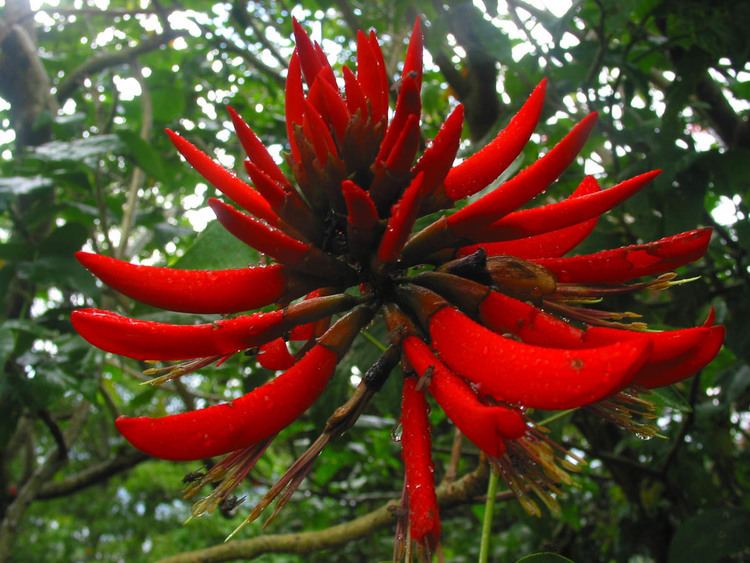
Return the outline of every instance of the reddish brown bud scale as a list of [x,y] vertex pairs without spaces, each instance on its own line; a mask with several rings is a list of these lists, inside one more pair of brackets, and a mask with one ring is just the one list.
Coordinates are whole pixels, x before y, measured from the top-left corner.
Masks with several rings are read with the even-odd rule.
[[420,377],[427,377],[429,381],[428,388],[431,394],[457,428],[490,457],[499,457],[506,451],[505,440],[518,439],[526,433],[527,427],[524,417],[519,411],[505,407],[487,405],[481,402],[469,386],[442,363],[438,359],[424,342],[415,337],[409,337],[404,341],[403,348],[410,365]]
[[696,260],[704,255],[710,240],[712,229],[704,228],[682,233],[643,244],[638,244],[590,254],[563,258],[541,258],[533,260],[551,271],[560,283],[593,283],[616,284],[640,277],[664,273]]
[[286,343],[283,338],[277,338],[269,342],[260,346],[257,359],[260,365],[265,368],[271,370],[285,370],[291,368],[294,364],[296,360],[289,351]]
[[445,192],[451,199],[456,200],[469,196],[483,189],[498,177],[518,156],[529,139],[539,119],[543,105],[546,87],[546,79],[541,81],[524,104],[503,130],[485,147],[453,168],[448,174],[445,180]]
[[306,411],[322,392],[335,369],[338,359],[335,352],[323,346],[315,346],[296,364],[283,374],[234,401],[184,413],[157,418],[143,417],[119,417],[116,421],[117,429],[135,448],[155,457],[179,461],[203,459],[248,447],[279,432]]
[[482,239],[488,241],[497,241],[521,238],[544,233],[563,228],[597,217],[638,192],[655,178],[662,171],[654,170],[629,179],[611,188],[584,196],[566,199],[560,202],[525,210],[517,211],[508,215],[485,228],[481,232]]
[[306,290],[304,284],[290,284],[288,276],[282,266],[275,264],[271,266],[212,271],[200,270],[182,270],[170,268],[137,265],[101,255],[78,251],[76,259],[106,284],[129,297],[152,306],[174,311],[198,313],[234,313],[258,308],[280,301],[297,297]]
[[[587,238],[596,226],[599,217],[593,218],[565,228],[510,241],[480,243],[459,248],[456,255],[460,257],[471,254],[481,247],[488,256],[501,255],[510,255],[525,259],[534,258],[557,257],[561,256],[572,250]],[[593,177],[587,176],[569,197],[574,198],[593,193],[599,192],[601,188]]]
[[208,156],[182,137],[167,129],[166,131],[176,148],[186,159],[206,180],[239,205],[256,216],[274,225],[280,225],[280,219],[274,212],[266,200],[250,186],[215,162]]
[[226,106],[232,120],[234,129],[241,144],[249,159],[266,174],[285,187],[290,188],[289,182],[264,145],[250,127],[242,118],[231,106]]
[[412,539],[419,543],[426,542],[431,550],[438,545],[441,527],[434,480],[434,468],[431,456],[430,428],[427,413],[427,405],[423,392],[416,390],[416,380],[412,378],[405,378],[403,384],[401,421],[402,427],[402,455],[405,467],[405,479],[409,511],[409,530]]
[[593,349],[573,350],[534,347],[503,337],[478,324],[451,307],[445,307],[431,316],[429,329],[433,346],[447,366],[477,385],[480,393],[511,404],[519,404],[534,408],[551,409],[575,408],[597,401],[627,386],[647,360],[651,347],[648,341],[624,342]]
[[521,206],[540,193],[547,189],[573,161],[583,147],[596,121],[597,115],[595,111],[584,118],[556,145],[549,152],[496,189],[449,216],[448,222],[454,232],[461,233],[471,232],[481,236],[482,228]]

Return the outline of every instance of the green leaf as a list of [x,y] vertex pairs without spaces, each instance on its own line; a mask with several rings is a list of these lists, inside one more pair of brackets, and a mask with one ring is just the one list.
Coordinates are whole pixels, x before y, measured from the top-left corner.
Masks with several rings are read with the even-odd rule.
[[39,146],[35,148],[33,154],[40,160],[53,162],[68,161],[81,161],[95,156],[99,156],[109,152],[121,150],[121,142],[117,135],[111,134],[104,135],[93,135],[86,138],[69,141],[53,141]]
[[117,131],[117,136],[125,143],[131,155],[139,167],[143,169],[147,174],[159,180],[165,180],[165,175],[161,157],[157,151],[137,134],[133,131],[127,130]]
[[199,235],[191,247],[172,266],[176,268],[189,269],[216,269],[245,267],[258,261],[258,253],[237,239],[225,230],[218,222],[214,221]]
[[747,554],[750,549],[750,536],[748,532],[750,528],[750,510],[737,508],[707,510],[685,521],[678,529],[670,545],[668,563],[680,563],[686,561],[700,561],[704,563],[711,563],[733,555]]
[[0,199],[25,195],[37,190],[51,187],[53,185],[50,179],[45,177],[37,176],[29,177],[15,176],[11,177],[0,178]]
[[572,560],[561,555],[550,552],[538,552],[540,553],[531,554],[518,559],[516,563],[574,563]]

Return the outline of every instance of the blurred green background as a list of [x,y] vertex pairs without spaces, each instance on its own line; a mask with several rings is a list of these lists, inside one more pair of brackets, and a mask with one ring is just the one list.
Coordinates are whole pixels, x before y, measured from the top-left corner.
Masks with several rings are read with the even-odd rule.
[[[390,75],[395,81],[415,15],[424,18],[427,47],[423,123],[429,139],[458,99],[466,105],[465,154],[471,154],[501,128],[543,76],[550,80],[543,119],[517,166],[532,162],[592,109],[600,112],[600,122],[578,161],[544,198],[562,198],[589,172],[606,187],[654,167],[664,171],[652,186],[600,220],[596,233],[579,249],[588,251],[647,241],[703,225],[715,228],[708,255],[680,272],[700,279],[667,292],[612,300],[607,307],[642,312],[655,329],[700,324],[712,306],[729,333],[720,356],[697,376],[652,397],[661,407],[658,423],[666,438],[643,441],[578,412],[550,425],[554,438],[584,455],[589,464],[563,496],[561,517],[529,518],[515,502],[499,501],[493,523],[491,561],[514,561],[532,552],[553,551],[577,561],[741,561],[750,559],[750,414],[750,272],[749,267],[750,114],[750,1],[554,0],[465,1],[329,0],[247,2],[78,0],[74,2],[6,0],[0,15],[0,345],[0,561],[151,561],[170,556],[192,562],[190,551],[219,545],[246,513],[247,507],[184,524],[191,506],[180,497],[181,477],[201,465],[151,461],[129,447],[113,428],[117,413],[156,415],[190,409],[237,396],[272,375],[242,356],[159,389],[141,386],[143,365],[96,351],[71,331],[70,310],[93,305],[148,319],[190,322],[193,318],[141,307],[97,284],[72,258],[81,247],[132,261],[195,268],[243,266],[259,258],[213,225],[204,200],[214,193],[178,156],[161,129],[171,127],[239,172],[241,151],[223,106],[233,104],[278,156],[287,149],[282,107],[285,66],[291,52],[291,15],[303,22],[337,67],[352,60],[355,29],[377,29]],[[267,546],[254,553],[266,561],[377,561],[391,558],[392,526],[379,527],[356,539],[303,554],[270,553],[279,533],[322,530],[361,516],[400,496],[402,476],[399,446],[391,437],[399,412],[398,378],[393,377],[355,428],[327,449],[291,504],[267,531],[253,524],[240,539],[268,536]],[[360,338],[321,401],[274,443],[240,491],[251,503],[280,475],[352,389],[352,374],[366,369],[379,352],[370,342]],[[447,561],[476,561],[484,506],[481,494],[443,512],[443,553]],[[433,410],[436,476],[445,476],[454,432],[438,408]],[[476,467],[477,450],[465,444],[458,470],[460,476]]]

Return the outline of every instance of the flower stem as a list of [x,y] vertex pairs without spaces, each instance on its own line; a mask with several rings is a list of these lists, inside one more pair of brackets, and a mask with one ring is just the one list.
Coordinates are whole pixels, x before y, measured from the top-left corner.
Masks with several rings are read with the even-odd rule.
[[489,559],[491,525],[493,516],[495,500],[498,484],[498,474],[494,469],[490,473],[486,497],[485,510],[483,520],[480,546],[479,563],[487,563]]

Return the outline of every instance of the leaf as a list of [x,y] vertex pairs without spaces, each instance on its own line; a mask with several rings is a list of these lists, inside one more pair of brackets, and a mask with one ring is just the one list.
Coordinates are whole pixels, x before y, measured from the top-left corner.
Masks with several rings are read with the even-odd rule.
[[93,135],[83,139],[77,139],[70,141],[53,141],[36,147],[33,152],[34,156],[40,160],[52,162],[71,161],[82,161],[88,158],[101,155],[110,152],[121,150],[122,145],[118,136],[113,134],[108,134],[104,135]]
[[7,198],[28,194],[34,191],[51,187],[53,185],[51,179],[40,176],[26,177],[18,176],[10,177],[0,178],[0,200]]
[[685,521],[678,529],[670,546],[668,559],[669,563],[680,563],[686,561],[700,561],[704,563],[711,563],[732,555],[746,554],[750,548],[750,536],[747,532],[750,528],[750,510],[737,508],[707,510]]
[[159,180],[165,180],[165,175],[161,157],[157,151],[137,134],[133,131],[129,130],[117,131],[117,136],[123,141],[129,150],[130,154],[133,158],[138,166],[144,170],[147,174]]
[[575,563],[570,559],[561,555],[550,552],[538,552],[540,553],[531,554],[518,559],[516,563]]
[[216,269],[244,267],[258,261],[258,253],[228,233],[218,222],[214,221],[198,236],[192,246],[171,266],[176,268],[187,269]]

